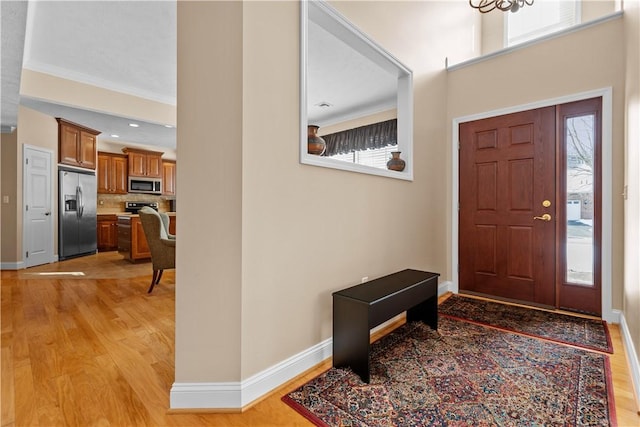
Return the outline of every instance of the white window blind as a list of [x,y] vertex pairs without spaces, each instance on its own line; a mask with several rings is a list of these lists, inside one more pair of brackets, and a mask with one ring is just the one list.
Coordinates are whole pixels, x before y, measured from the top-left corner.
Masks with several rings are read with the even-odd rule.
[[580,0],[535,0],[533,5],[529,6],[525,6],[520,9],[516,13],[506,12],[506,47],[522,43],[545,35],[571,27],[580,23]]
[[380,168],[386,168],[386,164],[391,158],[391,152],[398,151],[398,145],[391,145],[382,148],[365,150],[359,151],[355,151],[348,153],[329,156],[329,158],[335,159],[343,161],[365,165]]

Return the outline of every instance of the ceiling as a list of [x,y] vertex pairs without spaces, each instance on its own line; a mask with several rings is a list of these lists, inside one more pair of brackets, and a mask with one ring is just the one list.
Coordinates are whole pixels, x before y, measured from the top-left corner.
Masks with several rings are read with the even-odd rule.
[[[88,110],[80,105],[62,105],[51,100],[28,98],[19,94],[21,72],[23,68],[170,105],[176,106],[176,1],[2,1],[1,17],[2,21],[2,130],[7,131],[17,126],[17,112],[19,104],[54,117],[60,117],[100,131],[99,140],[174,148],[176,144],[176,129],[164,123],[152,123],[135,118]],[[129,126],[130,122],[138,124],[136,128]]]
[[1,93],[0,116],[0,123],[2,132],[11,132],[17,125],[17,108],[19,101],[19,89],[25,33],[27,6],[27,2],[10,2],[2,1],[0,5],[1,61],[0,72],[1,77],[0,89]]
[[321,23],[310,19],[307,28],[308,33],[307,82],[307,115],[309,124],[324,126],[395,108],[397,104],[396,94],[397,90],[397,71],[390,72],[377,64],[368,56],[358,51],[355,47],[336,36]]
[[[176,1],[1,1],[2,59],[2,130],[7,131],[17,127],[17,112],[19,104],[54,117],[60,117],[100,131],[99,140],[176,148],[176,129],[167,127],[165,123],[149,123],[135,118],[88,110],[81,105],[63,105],[49,100],[29,98],[19,94],[21,72],[23,68],[175,106],[177,86],[176,73]],[[372,69],[366,58],[348,50],[316,28],[310,28],[310,47],[315,54],[309,53],[309,115],[324,124],[333,117],[352,113],[357,109],[371,109],[378,98],[388,105],[390,100],[389,90],[395,92],[395,82],[386,76],[384,85],[380,83],[381,71]],[[323,102],[331,104],[330,109],[316,107]],[[139,124],[137,128],[129,127],[132,122]]]

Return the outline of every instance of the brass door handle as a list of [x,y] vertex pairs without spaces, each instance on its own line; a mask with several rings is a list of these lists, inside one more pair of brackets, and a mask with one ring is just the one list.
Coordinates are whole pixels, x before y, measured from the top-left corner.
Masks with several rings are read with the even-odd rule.
[[535,220],[550,221],[551,221],[552,218],[550,214],[549,214],[546,213],[541,216],[534,216],[533,219]]

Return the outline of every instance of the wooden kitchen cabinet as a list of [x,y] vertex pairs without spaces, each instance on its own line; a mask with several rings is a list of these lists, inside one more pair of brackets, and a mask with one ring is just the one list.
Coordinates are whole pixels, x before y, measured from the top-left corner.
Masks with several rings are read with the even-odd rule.
[[127,157],[123,155],[102,152],[98,152],[97,173],[97,192],[101,194],[127,194],[128,190],[127,185],[128,172],[127,165]]
[[163,180],[163,195],[176,196],[176,161],[165,160],[162,162]]
[[123,216],[118,216],[117,226],[118,232],[118,251],[128,260],[133,262],[144,259],[149,259],[151,255],[150,251],[139,216],[137,215],[125,215]]
[[99,214],[97,217],[97,243],[98,251],[115,251],[118,247],[118,240],[117,215],[109,215]]
[[100,132],[68,121],[57,117],[59,143],[58,162],[62,164],[70,165],[90,169],[96,169],[96,146],[97,136]]
[[145,177],[162,178],[162,160],[161,156],[165,153],[124,147],[122,151],[128,156],[128,175],[136,177]]

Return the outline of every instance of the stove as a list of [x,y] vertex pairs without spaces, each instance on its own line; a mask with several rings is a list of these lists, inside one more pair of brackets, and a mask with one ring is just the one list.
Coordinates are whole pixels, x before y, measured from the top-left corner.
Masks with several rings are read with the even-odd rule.
[[140,209],[146,206],[151,208],[157,211],[158,209],[158,203],[156,202],[125,202],[125,212],[135,214],[137,214]]

